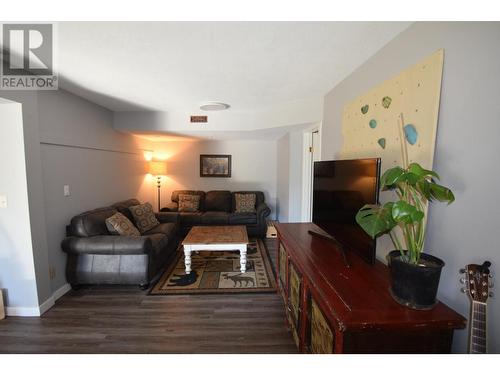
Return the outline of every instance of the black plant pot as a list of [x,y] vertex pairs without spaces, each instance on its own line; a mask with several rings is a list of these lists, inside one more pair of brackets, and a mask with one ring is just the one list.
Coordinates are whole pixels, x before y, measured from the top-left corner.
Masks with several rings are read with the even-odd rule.
[[401,304],[410,308],[418,310],[430,310],[437,304],[436,297],[442,268],[446,264],[440,259],[431,255],[422,253],[420,259],[420,264],[416,265],[407,263],[402,260],[400,251],[394,250],[389,253],[387,257],[389,263],[391,278],[391,294],[396,301]]

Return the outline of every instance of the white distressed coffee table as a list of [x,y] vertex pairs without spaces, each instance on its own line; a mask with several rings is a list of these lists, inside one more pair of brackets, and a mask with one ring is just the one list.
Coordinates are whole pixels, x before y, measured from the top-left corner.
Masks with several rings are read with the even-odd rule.
[[194,251],[240,251],[240,269],[241,273],[246,273],[246,256],[248,240],[247,230],[245,226],[193,226],[182,242],[185,258],[185,270],[186,274],[190,274],[191,270],[191,253]]

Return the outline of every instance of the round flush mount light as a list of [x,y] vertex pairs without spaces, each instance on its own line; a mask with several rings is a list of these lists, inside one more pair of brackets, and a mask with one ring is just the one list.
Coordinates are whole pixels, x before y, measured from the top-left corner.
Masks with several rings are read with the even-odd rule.
[[230,108],[230,105],[225,103],[219,102],[206,102],[200,105],[200,109],[206,111],[221,111]]

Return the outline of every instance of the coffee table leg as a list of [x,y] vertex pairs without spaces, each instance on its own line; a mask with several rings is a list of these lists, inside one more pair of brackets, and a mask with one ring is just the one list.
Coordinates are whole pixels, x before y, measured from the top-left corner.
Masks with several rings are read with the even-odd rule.
[[240,262],[241,270],[240,268],[241,273],[245,273],[246,271],[246,255],[247,251],[246,244],[244,247],[240,248]]
[[185,246],[184,246],[185,264],[185,272],[186,274],[190,274],[191,270],[191,249]]

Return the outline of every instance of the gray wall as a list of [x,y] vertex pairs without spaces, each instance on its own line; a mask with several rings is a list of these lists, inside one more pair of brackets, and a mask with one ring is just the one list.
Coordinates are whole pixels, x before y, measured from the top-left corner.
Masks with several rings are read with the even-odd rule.
[[303,198],[303,185],[304,133],[305,131],[303,126],[301,129],[288,132],[288,133],[277,141],[277,185],[279,212],[279,222],[302,222]]
[[[39,304],[46,302],[62,287],[66,284],[64,273],[65,267],[65,255],[60,248],[60,243],[64,236],[65,227],[73,216],[83,211],[131,197],[137,197],[143,201],[151,201],[154,197],[154,186],[147,178],[144,150],[149,148],[149,142],[137,139],[133,136],[116,132],[112,127],[112,112],[63,90],[41,92],[0,92],[0,97],[8,98],[22,104],[25,155],[32,240]],[[70,185],[71,197],[64,197],[63,189],[64,184]],[[49,267],[55,271],[55,277],[51,280],[49,276]],[[4,135],[5,129],[0,129]]]
[[288,133],[277,141],[277,215],[277,219],[281,222],[288,222],[289,214],[289,158],[290,137]]
[[[60,244],[65,235],[65,227],[73,216],[81,212],[133,197],[137,197],[142,200],[152,199],[153,185],[146,183],[146,162],[137,140],[132,136],[116,132],[112,127],[113,113],[108,110],[63,90],[40,92],[38,101],[39,109],[39,122],[43,179],[45,214],[49,264],[55,270],[55,276],[51,281],[52,293],[65,284],[65,254],[61,251]],[[70,197],[64,197],[63,185],[70,185]]]
[[289,210],[288,222],[302,222],[302,203],[303,195],[302,197],[303,185],[303,159],[304,155],[303,153],[304,131],[302,130],[290,132],[290,139],[289,144],[290,148],[289,153]]
[[[342,109],[349,101],[441,48],[445,51],[443,79],[434,168],[441,175],[443,183],[451,187],[456,194],[456,202],[449,206],[431,204],[425,252],[437,255],[446,262],[439,291],[439,298],[468,318],[469,304],[466,296],[459,292],[458,269],[469,263],[480,263],[488,258],[493,264],[493,271],[500,269],[500,254],[498,244],[498,218],[500,214],[500,203],[498,199],[500,148],[497,143],[500,138],[499,120],[500,116],[500,23],[430,23],[418,22],[403,32],[328,93],[325,98],[322,143],[322,160],[338,158],[342,142],[341,127]],[[489,348],[491,352],[500,352],[500,299],[489,299]],[[464,352],[467,348],[467,331],[463,330],[456,333],[453,348],[455,352]]]

